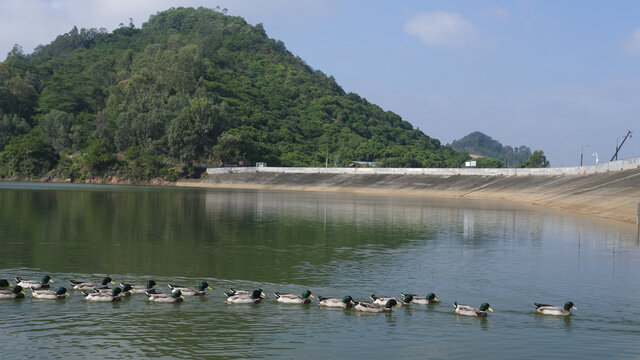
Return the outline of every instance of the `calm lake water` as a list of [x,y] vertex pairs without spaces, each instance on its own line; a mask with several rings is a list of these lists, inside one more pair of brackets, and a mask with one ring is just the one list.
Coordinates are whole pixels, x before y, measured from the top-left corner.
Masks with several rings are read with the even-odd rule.
[[[436,359],[465,358],[518,359],[545,358],[637,359],[640,355],[640,255],[635,226],[494,201],[432,199],[341,194],[46,184],[0,182],[0,278],[52,276],[56,286],[67,286],[70,279],[98,281],[108,274],[117,282],[143,283],[153,278],[164,293],[169,282],[196,286],[205,279],[215,288],[204,297],[189,297],[181,304],[150,304],[144,295],[134,295],[117,303],[88,303],[77,290],[63,301],[48,301],[31,299],[0,300],[0,344],[3,358],[30,356],[37,358],[216,358],[429,358]],[[308,288],[316,295],[367,299],[369,295],[396,296],[401,292],[435,293],[443,303],[431,306],[417,305],[395,310],[389,315],[319,308],[316,299],[309,305],[280,305],[275,302],[273,291],[299,293]],[[269,298],[256,305],[225,305],[223,291],[228,288],[262,288]],[[579,309],[567,318],[537,315],[532,302],[561,304],[571,299]],[[486,301],[496,310],[485,318],[469,318],[453,314],[453,301],[477,306]]]

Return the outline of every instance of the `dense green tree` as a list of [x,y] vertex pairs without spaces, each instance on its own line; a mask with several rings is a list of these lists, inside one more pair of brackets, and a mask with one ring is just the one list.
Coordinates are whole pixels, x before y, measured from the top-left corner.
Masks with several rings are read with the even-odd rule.
[[476,167],[481,168],[501,168],[505,167],[504,163],[499,160],[500,159],[488,158],[480,158],[476,159]]
[[47,143],[57,149],[68,148],[70,147],[72,142],[71,137],[71,128],[73,124],[71,117],[68,113],[58,110],[53,109],[47,114],[40,118],[39,123],[40,135]]
[[0,176],[9,177],[25,177],[34,178],[42,176],[55,167],[59,161],[59,157],[53,148],[42,139],[39,135],[34,132],[29,133],[13,138],[0,154]]
[[103,140],[95,140],[87,147],[86,151],[83,155],[83,161],[88,168],[94,172],[100,172],[109,168],[117,162],[117,158],[113,153],[111,147]]
[[69,138],[71,141],[72,150],[77,151],[84,148],[94,128],[93,123],[95,119],[95,115],[82,112],[84,113],[77,114],[74,119],[70,129]]
[[25,120],[14,113],[13,115],[5,115],[0,118],[0,151],[2,151],[6,145],[10,142],[11,139],[20,135],[25,134],[30,131],[31,127],[29,125]]
[[244,152],[244,144],[243,139],[241,135],[234,132],[225,132],[219,137],[217,145],[213,149],[213,150],[217,157],[224,163],[238,163],[242,159],[242,155]]
[[527,161],[520,165],[520,168],[545,168],[550,166],[549,161],[547,161],[546,157],[543,152],[542,150],[537,150],[533,152],[533,153]]
[[231,115],[227,104],[214,105],[213,101],[205,98],[194,98],[188,106],[182,109],[180,115],[173,119],[169,124],[167,131],[167,137],[169,148],[169,154],[184,161],[194,160],[200,157],[209,157],[211,149],[215,144],[216,140],[223,130],[229,126]]

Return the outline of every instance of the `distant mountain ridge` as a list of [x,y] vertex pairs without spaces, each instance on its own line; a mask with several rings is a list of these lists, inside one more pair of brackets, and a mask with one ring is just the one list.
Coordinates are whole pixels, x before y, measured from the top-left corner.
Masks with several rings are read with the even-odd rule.
[[454,150],[479,155],[486,157],[497,159],[504,163],[506,167],[517,167],[528,160],[532,153],[529,147],[525,146],[514,147],[508,146],[503,146],[500,142],[481,132],[475,131],[458,140],[454,140],[450,145]]

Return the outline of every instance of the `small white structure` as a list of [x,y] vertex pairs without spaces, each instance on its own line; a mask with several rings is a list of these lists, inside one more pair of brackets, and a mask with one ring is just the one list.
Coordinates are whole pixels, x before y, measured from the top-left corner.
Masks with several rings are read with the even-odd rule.
[[267,163],[263,162],[257,162],[256,165],[257,168],[267,167]]
[[358,165],[368,166],[372,167],[376,167],[377,163],[377,162],[359,161],[352,161],[351,163]]
[[465,163],[465,167],[476,167],[477,163],[476,161],[466,161]]

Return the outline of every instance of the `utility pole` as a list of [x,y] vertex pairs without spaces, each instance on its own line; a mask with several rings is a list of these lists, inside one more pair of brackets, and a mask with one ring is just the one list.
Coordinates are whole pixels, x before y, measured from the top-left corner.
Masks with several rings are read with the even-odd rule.
[[619,151],[624,143],[626,141],[627,137],[631,137],[632,130],[628,130],[628,132],[620,144],[616,146],[616,150],[610,161],[617,160],[617,156]]
[[583,152],[584,148],[591,146],[589,145],[583,145],[581,148],[581,158],[580,165],[582,168],[583,164]]

